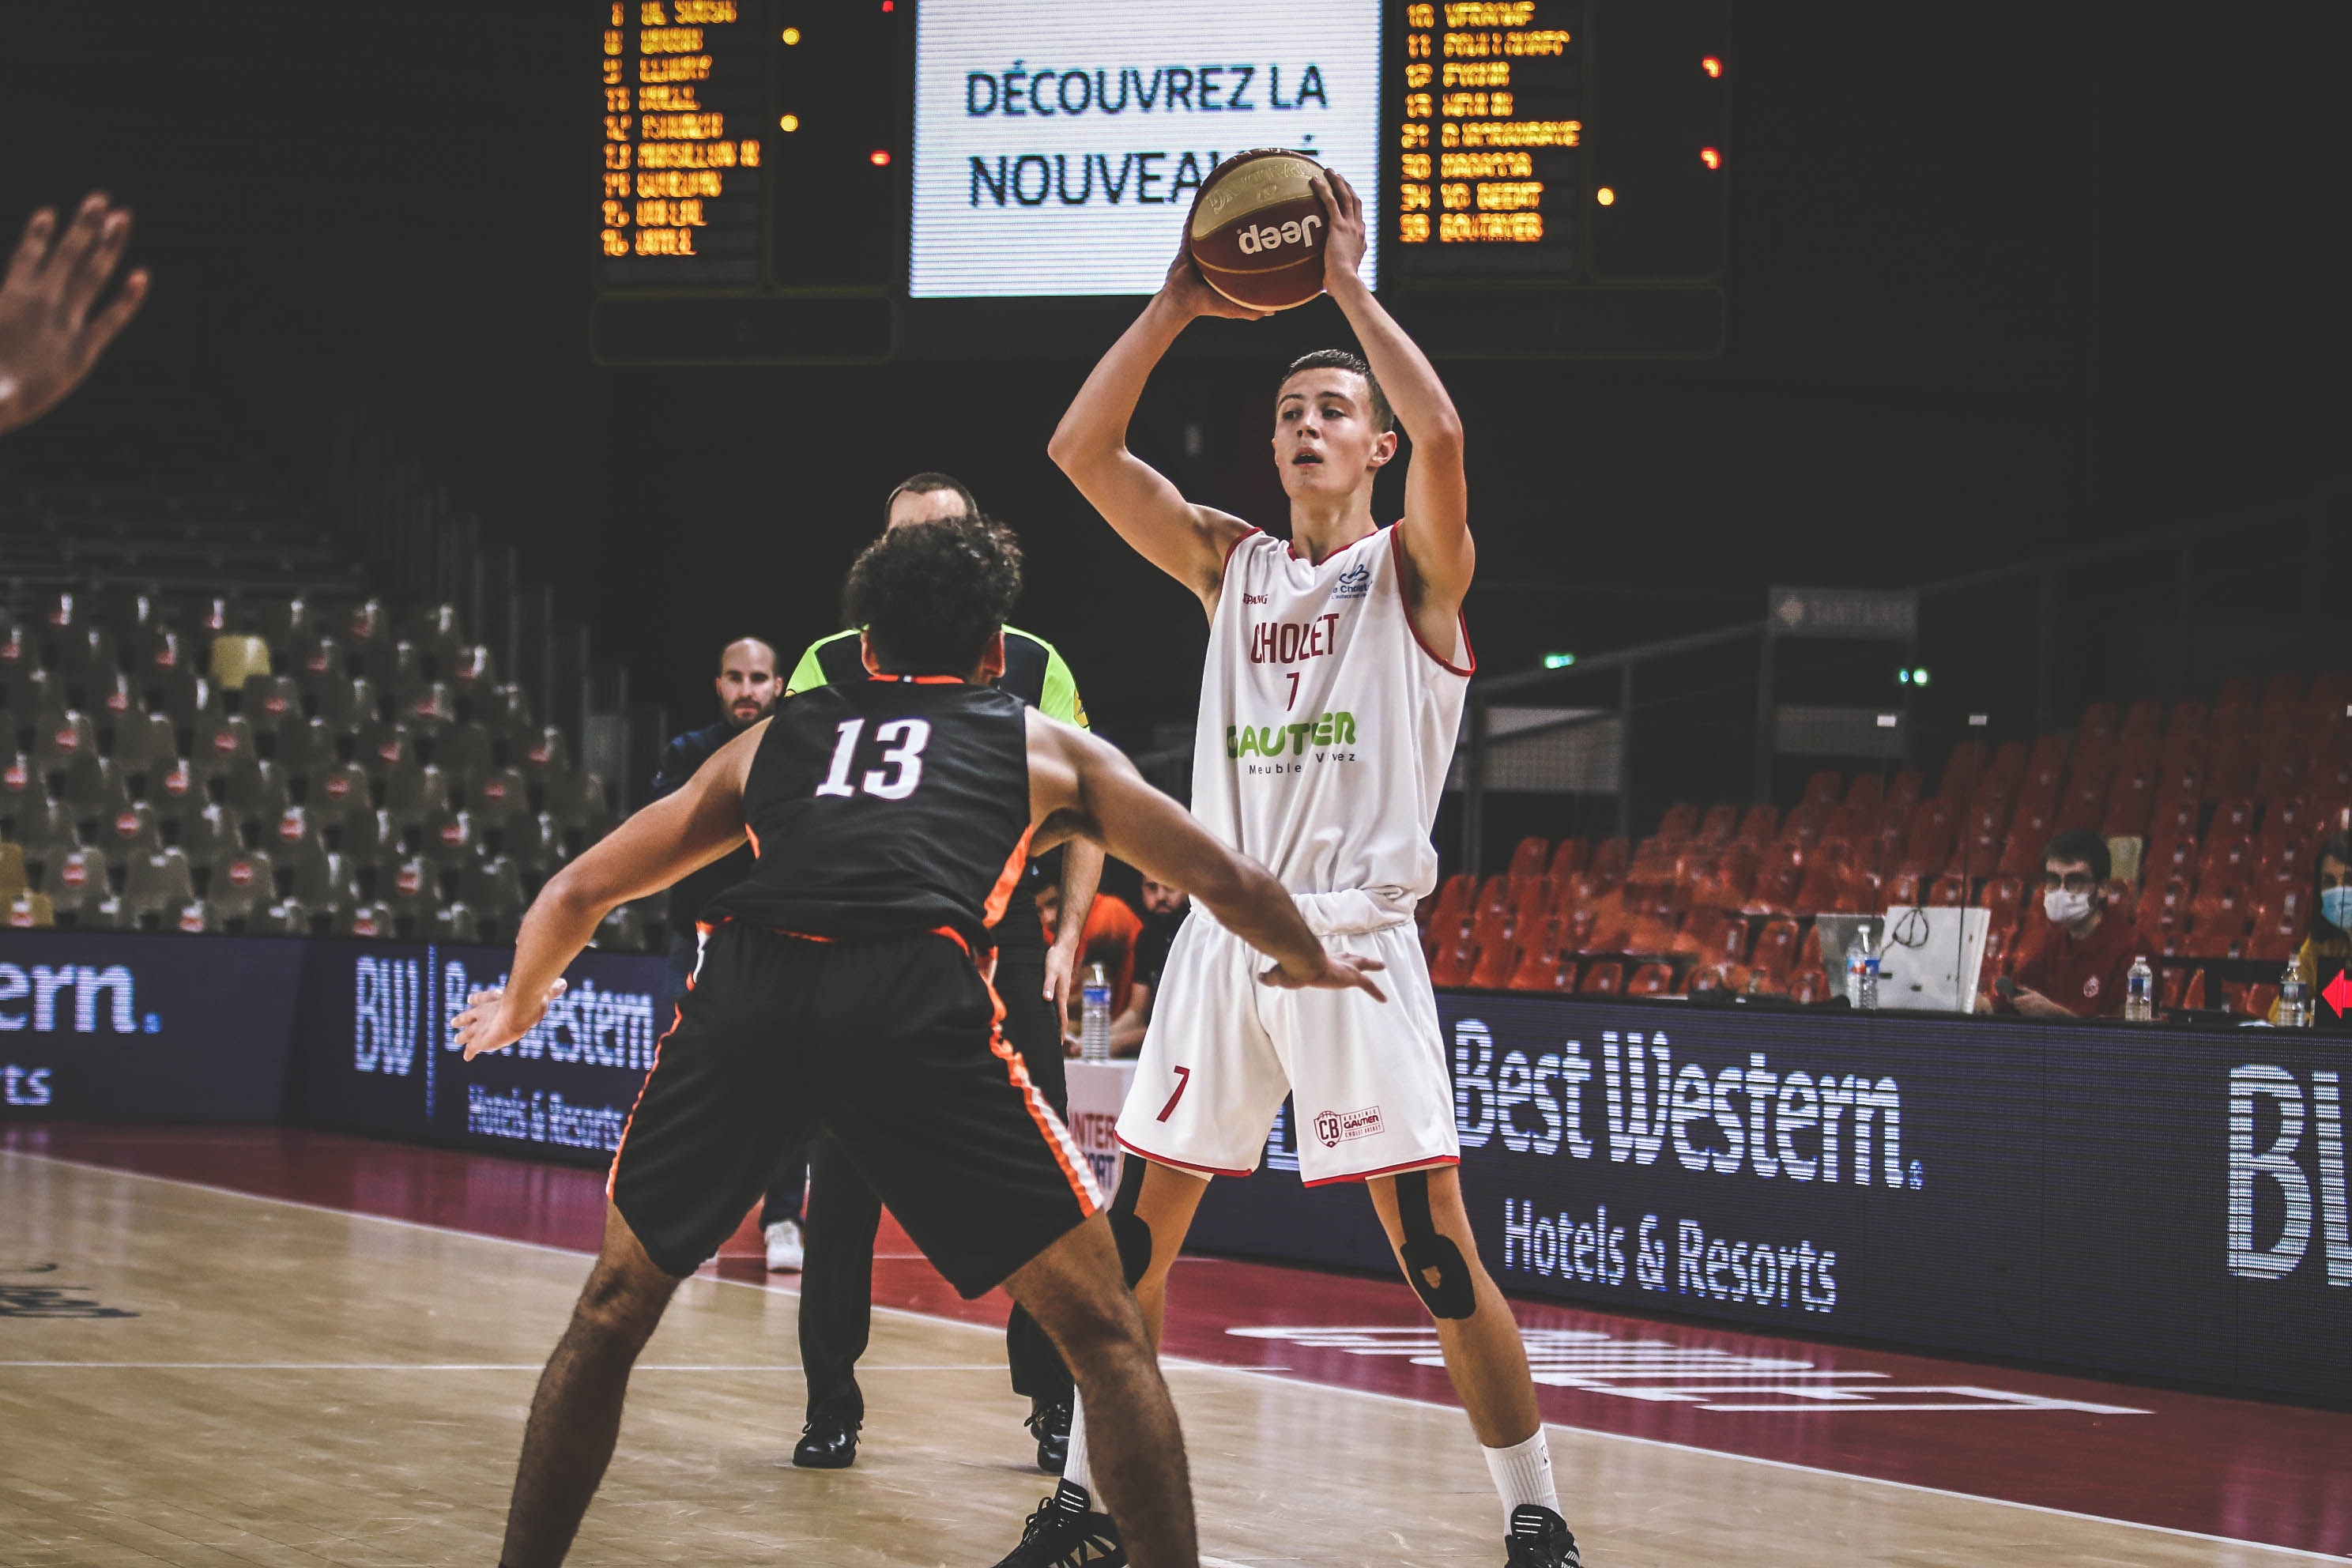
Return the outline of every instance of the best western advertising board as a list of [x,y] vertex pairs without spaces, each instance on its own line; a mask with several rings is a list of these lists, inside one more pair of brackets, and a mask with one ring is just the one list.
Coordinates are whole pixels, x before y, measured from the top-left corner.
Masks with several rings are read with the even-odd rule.
[[[1469,1211],[1486,1263],[1507,1289],[1626,1307],[2339,1399],[2352,1396],[2352,1256],[2343,1155],[2344,1037],[2259,1030],[2054,1029],[2000,1023],[1567,1004],[1485,995],[1444,995]],[[1367,1202],[1351,1185],[1302,1191],[1296,1177],[1297,1132],[1284,1118],[1254,1179],[1214,1183],[1192,1237],[1203,1249],[1379,1268],[1393,1266]]]
[[587,952],[565,972],[571,986],[530,1033],[508,1050],[466,1062],[447,1026],[470,991],[503,983],[510,953],[503,949],[313,941],[299,1024],[301,1044],[295,1073],[294,1119],[313,1125],[601,1167],[608,1163],[670,1015],[662,1003],[664,963],[660,958]]
[[275,1121],[284,1114],[289,1046],[303,959],[301,943],[264,938],[184,939],[7,931],[0,933],[0,1119]]

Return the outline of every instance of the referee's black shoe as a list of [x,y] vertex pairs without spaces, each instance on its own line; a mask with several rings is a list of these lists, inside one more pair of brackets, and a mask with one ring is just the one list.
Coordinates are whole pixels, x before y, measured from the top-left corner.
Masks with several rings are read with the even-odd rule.
[[1107,1514],[1093,1510],[1087,1490],[1066,1481],[1027,1518],[1022,1541],[996,1568],[1125,1568],[1128,1557],[1115,1523]]
[[1506,1568],[1582,1568],[1576,1541],[1562,1518],[1549,1509],[1534,1504],[1520,1504],[1511,1514],[1507,1542],[1507,1555]]
[[1066,1468],[1073,1418],[1073,1405],[1068,1398],[1056,1401],[1033,1400],[1033,1414],[1024,1422],[1036,1440],[1036,1464],[1041,1472],[1060,1476]]
[[821,1417],[808,1422],[793,1455],[793,1464],[800,1468],[849,1468],[854,1462],[858,1441],[858,1427],[830,1417]]

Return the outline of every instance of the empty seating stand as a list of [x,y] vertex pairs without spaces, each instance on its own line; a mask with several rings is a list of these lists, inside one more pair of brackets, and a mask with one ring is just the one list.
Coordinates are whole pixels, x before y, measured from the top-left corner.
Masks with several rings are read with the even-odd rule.
[[1521,839],[1504,870],[1480,884],[1455,874],[1418,911],[1433,979],[1444,985],[1631,997],[1733,991],[1817,1004],[1839,995],[1811,923],[1820,913],[1872,914],[1897,906],[1977,907],[1989,913],[1985,990],[2049,933],[2037,895],[2044,845],[2063,826],[2085,826],[2139,853],[2135,874],[2110,886],[2110,906],[2151,942],[2171,1005],[2210,1004],[2259,1014],[2275,994],[2266,975],[2208,983],[2200,963],[2284,963],[2308,930],[2314,846],[2352,819],[2352,678],[2331,674],[2308,687],[2289,676],[2227,686],[2210,701],[2095,703],[2069,733],[1958,744],[1933,773],[1815,772],[1793,805],[1672,805],[1646,839]]
[[[83,583],[44,592],[0,634],[0,901],[11,924],[176,931],[308,932],[507,942],[544,879],[610,828],[606,785],[574,763],[573,738],[542,721],[452,605],[396,602],[363,592],[331,539],[249,517],[214,538],[199,523],[55,516],[38,498],[20,503],[0,491],[0,531],[31,566]],[[651,909],[611,926],[598,940],[662,942],[667,936]],[[415,866],[430,885],[404,893],[399,885]]]

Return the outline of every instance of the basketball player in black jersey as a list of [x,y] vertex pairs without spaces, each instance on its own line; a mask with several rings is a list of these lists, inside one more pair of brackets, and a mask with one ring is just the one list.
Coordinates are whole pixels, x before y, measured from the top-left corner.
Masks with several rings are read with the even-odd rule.
[[1181,1436],[1085,1160],[998,1030],[1003,1007],[975,961],[1029,852],[1080,835],[1199,899],[1223,925],[1273,959],[1269,984],[1378,992],[1363,963],[1325,952],[1278,881],[1213,839],[1110,747],[990,686],[1001,665],[1002,622],[1020,589],[1019,548],[1001,527],[967,519],[891,531],[858,558],[845,595],[871,678],[798,695],[552,879],[525,916],[507,988],[475,994],[453,1025],[467,1058],[509,1046],[535,1024],[605,913],[750,842],[756,868],[708,907],[700,960],[614,1153],[603,1249],[534,1394],[501,1556],[506,1568],[545,1568],[562,1560],[613,1453],[629,1372],[679,1280],[712,1254],[765,1185],[782,1146],[821,1128],[840,1141],[919,1247],[968,1300],[1003,1283],[1054,1339],[1090,1406],[1108,1413],[1093,1473],[1138,1568],[1196,1563],[1197,1546]]

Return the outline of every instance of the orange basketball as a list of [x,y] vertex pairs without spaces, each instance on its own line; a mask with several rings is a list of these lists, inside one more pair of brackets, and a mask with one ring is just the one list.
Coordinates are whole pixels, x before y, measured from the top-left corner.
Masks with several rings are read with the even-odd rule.
[[1286,150],[1268,149],[1240,153],[1218,164],[1197,191],[1184,233],[1188,253],[1203,280],[1231,301],[1256,310],[1279,310],[1305,303],[1323,291],[1329,218],[1309,183],[1322,167],[1312,159]]

